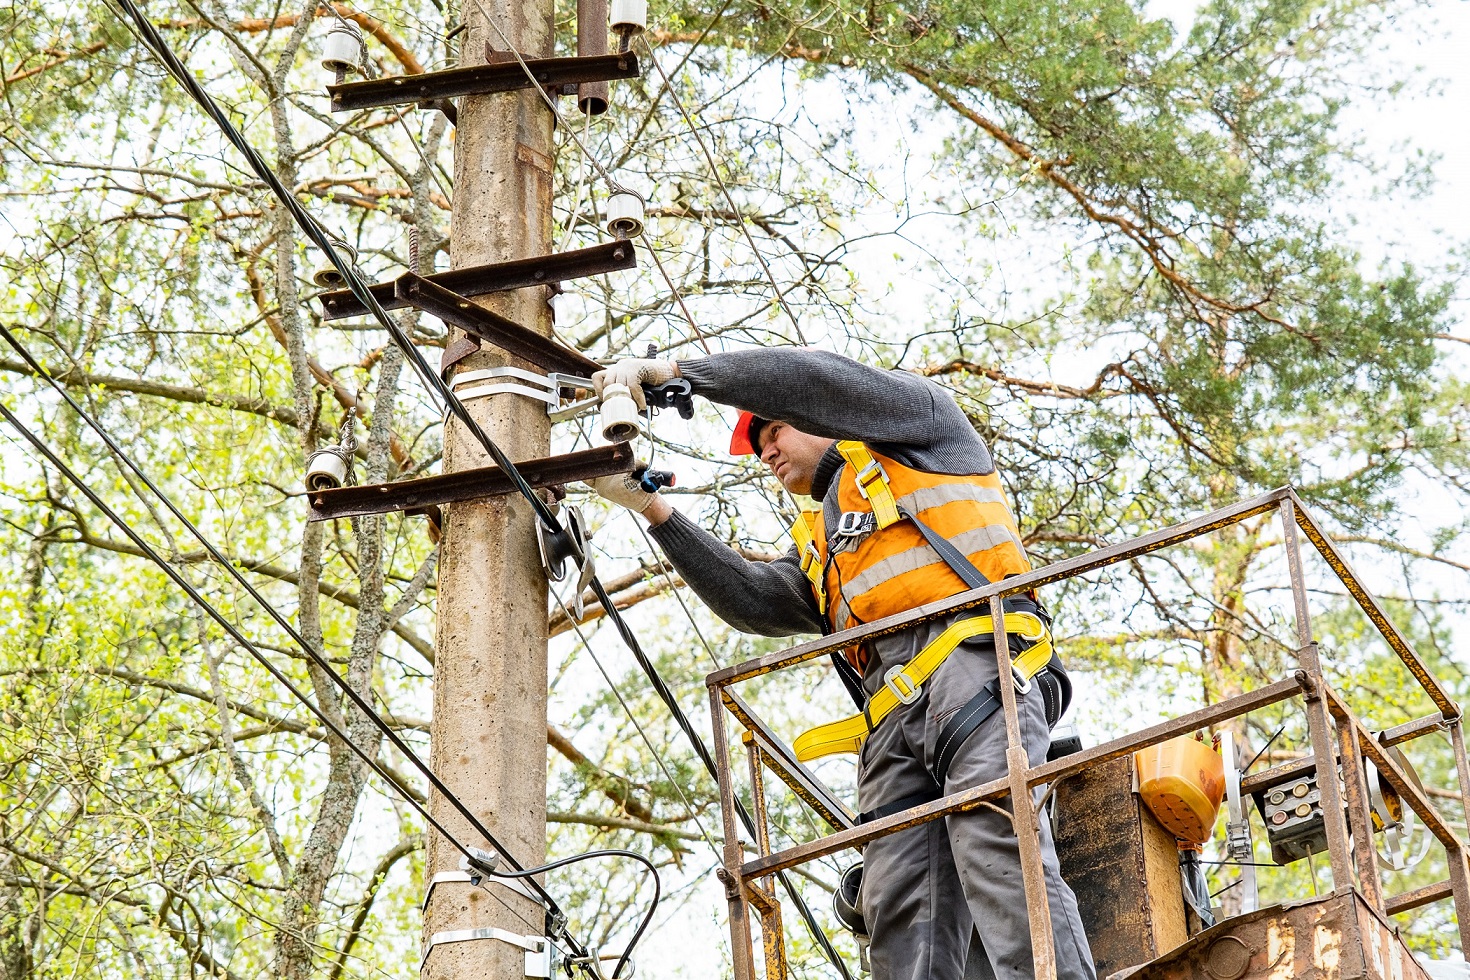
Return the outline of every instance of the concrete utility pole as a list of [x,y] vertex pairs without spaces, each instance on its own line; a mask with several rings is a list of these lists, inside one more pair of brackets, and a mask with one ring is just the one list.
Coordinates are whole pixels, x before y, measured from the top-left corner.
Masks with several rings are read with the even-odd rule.
[[[450,506],[444,525],[439,575],[431,764],[439,775],[525,867],[544,863],[546,791],[547,591],[534,537],[535,516],[526,501],[515,493]],[[456,268],[537,256],[550,252],[554,145],[551,113],[534,90],[465,98],[458,109],[451,239],[452,265]],[[488,886],[493,895],[465,883],[438,885],[424,916],[424,940],[441,931],[492,927],[519,934],[544,934],[544,912],[538,905],[498,884]],[[526,59],[552,54],[553,10],[552,0],[469,0],[462,6],[468,27],[461,49],[463,66],[486,63],[488,49],[505,49],[499,33],[485,23],[487,14]],[[549,455],[550,424],[544,404],[511,393],[471,400],[468,410],[514,461]],[[495,938],[434,946],[424,976],[428,980],[517,980],[524,976],[524,950]],[[552,323],[545,286],[488,296],[483,304],[547,336]],[[453,421],[445,434],[444,473],[490,464],[488,457]],[[427,874],[458,869],[459,851],[432,831],[425,860]],[[488,847],[437,794],[429,801],[432,813],[465,842]],[[459,364],[460,372],[513,363],[508,355],[489,346]]]

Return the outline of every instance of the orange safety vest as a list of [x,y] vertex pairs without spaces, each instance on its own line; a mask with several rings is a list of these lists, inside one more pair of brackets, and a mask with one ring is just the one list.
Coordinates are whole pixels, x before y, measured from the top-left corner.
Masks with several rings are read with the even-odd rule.
[[[900,508],[952,543],[992,582],[1031,569],[997,472],[977,475],[945,475],[916,470],[872,451],[858,441],[839,441],[836,445],[846,462],[837,496],[844,523],[869,529],[865,536],[836,534],[829,542],[821,509],[804,512],[791,531],[820,609],[836,631],[898,613],[966,591],[967,586],[928,543],[913,522],[899,515]],[[848,650],[849,659],[861,670],[864,658]]]

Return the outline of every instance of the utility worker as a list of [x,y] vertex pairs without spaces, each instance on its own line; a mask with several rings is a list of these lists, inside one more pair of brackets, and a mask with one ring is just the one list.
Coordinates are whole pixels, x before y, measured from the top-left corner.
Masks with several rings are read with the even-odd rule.
[[[695,393],[742,411],[730,445],[734,455],[755,453],[789,492],[820,500],[822,508],[792,528],[798,545],[771,562],[750,562],[623,474],[591,482],[601,497],[642,515],[681,576],[718,616],[740,631],[771,636],[832,632],[900,612],[1030,568],[990,452],[948,392],[909,372],[876,370],[830,352],[788,348],[731,352],[690,360],[626,359],[593,376],[599,395],[606,384],[619,383],[641,398],[641,387],[684,377]],[[1005,776],[1006,737],[989,615],[972,609],[866,642],[835,663],[865,713],[809,731],[793,744],[801,759],[860,748],[858,793],[864,819],[874,819]],[[982,808],[878,838],[865,846],[861,904],[874,980],[958,980],[965,977],[1029,980],[1035,975],[1017,840],[1006,815]],[[1054,724],[1071,691],[1052,652],[1044,614],[1031,597],[1008,598],[1005,617],[1015,659],[1021,732],[1032,766],[1044,761]],[[1049,824],[1043,810],[1040,834],[1059,979],[1094,980],[1095,971],[1073,893],[1060,876]]]

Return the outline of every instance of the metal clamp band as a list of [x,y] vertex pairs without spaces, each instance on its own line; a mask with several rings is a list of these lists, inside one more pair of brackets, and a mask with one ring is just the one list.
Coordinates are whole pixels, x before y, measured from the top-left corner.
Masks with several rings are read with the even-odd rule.
[[421,905],[421,910],[426,910],[437,885],[452,883],[467,883],[477,887],[493,884],[503,887],[545,908],[545,902],[518,879],[486,876],[461,870],[439,872],[432,876]]
[[[554,421],[563,421],[596,406],[596,399],[585,399],[565,407],[561,406],[561,393],[563,389],[593,389],[593,381],[577,375],[554,372],[544,376],[512,365],[464,372],[453,377],[452,388],[462,402],[498,394],[518,394],[546,403]],[[502,383],[475,384],[488,381]]]
[[551,978],[554,971],[554,948],[547,937],[523,935],[494,927],[480,927],[468,929],[446,931],[433,934],[428,941],[420,967],[421,972],[427,963],[428,957],[435,946],[451,943],[478,940],[499,940],[526,950],[525,957],[524,976],[535,978]]

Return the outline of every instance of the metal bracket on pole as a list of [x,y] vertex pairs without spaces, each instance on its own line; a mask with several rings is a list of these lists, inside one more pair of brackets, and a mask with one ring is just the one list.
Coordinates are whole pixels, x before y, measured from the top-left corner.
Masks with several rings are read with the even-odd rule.
[[577,375],[590,375],[603,366],[579,352],[564,346],[482,306],[431,279],[408,273],[393,282],[394,295],[408,304],[464,331],[477,340],[488,342],[546,371]]
[[[636,268],[636,250],[631,241],[614,241],[591,247],[529,258],[451,270],[422,277],[409,273],[399,278],[408,285],[421,278],[458,295],[455,299],[542,285],[551,285],[562,281]],[[367,315],[368,309],[348,290],[337,290],[319,294],[326,320]],[[395,280],[369,286],[371,293],[385,309],[390,310],[419,305],[397,292]],[[529,329],[514,325],[533,336],[540,337]],[[497,317],[500,324],[512,323],[503,317]]]
[[[459,399],[464,402],[497,394],[518,394],[546,403],[554,421],[560,421],[580,414],[594,404],[595,400],[584,399],[567,406],[561,404],[563,391],[592,390],[593,382],[587,377],[557,373],[542,375],[511,366],[504,366],[467,372],[455,376],[452,385]],[[515,379],[502,383],[500,379]],[[478,384],[487,381],[499,383]]]
[[511,878],[491,877],[465,870],[447,871],[436,873],[430,880],[428,889],[421,904],[421,909],[426,911],[437,884],[467,883],[476,887],[488,884],[494,884],[505,888],[545,908],[545,902],[518,879]]
[[333,112],[341,112],[414,103],[425,108],[441,108],[451,98],[509,92],[532,88],[537,82],[551,94],[575,95],[579,84],[639,78],[641,70],[637,57],[631,52],[600,56],[527,59],[524,70],[517,61],[495,63],[408,75],[401,75],[327,86]]
[[[500,467],[489,466],[426,478],[389,483],[353,486],[310,493],[308,499],[311,509],[309,520],[313,522],[347,517],[386,513],[512,493],[517,489]],[[631,472],[635,465],[634,451],[628,443],[618,443],[551,457],[540,458],[516,463],[520,473],[533,488],[561,485],[613,474]]]
[[478,940],[496,940],[520,947],[525,950],[524,976],[534,978],[550,978],[554,975],[556,963],[556,950],[547,937],[524,935],[493,927],[475,928],[440,932],[433,934],[428,941],[420,966],[421,973],[426,965],[429,956],[435,946],[451,943]]

